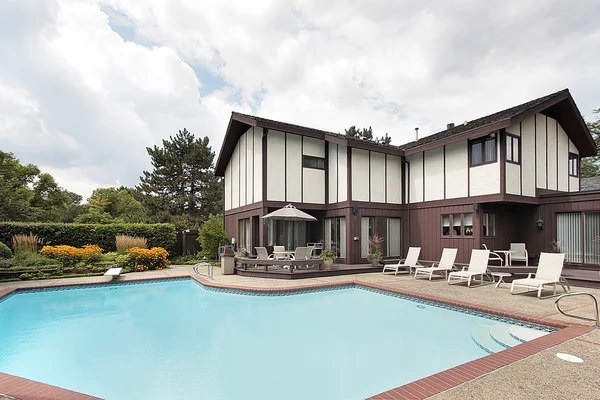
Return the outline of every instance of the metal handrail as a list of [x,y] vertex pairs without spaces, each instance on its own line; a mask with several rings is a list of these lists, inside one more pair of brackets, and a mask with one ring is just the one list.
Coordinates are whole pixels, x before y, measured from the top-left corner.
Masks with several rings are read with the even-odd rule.
[[[569,293],[563,294],[558,297],[555,302],[555,307],[557,311],[566,316],[580,319],[588,321],[592,321],[595,322],[595,327],[600,329],[600,316],[599,312],[597,299],[591,294],[586,292],[577,292],[575,293]],[[585,295],[591,297],[593,301],[593,305],[595,318],[586,317],[569,314],[560,309],[559,302],[562,298],[572,296],[576,296],[579,295]]]
[[[198,275],[202,276],[206,276],[212,280],[214,280],[213,275],[213,265],[207,262],[200,262],[202,263],[195,264],[193,267],[194,272]],[[203,274],[199,272],[199,267],[206,267],[208,268],[208,272],[207,274]]]

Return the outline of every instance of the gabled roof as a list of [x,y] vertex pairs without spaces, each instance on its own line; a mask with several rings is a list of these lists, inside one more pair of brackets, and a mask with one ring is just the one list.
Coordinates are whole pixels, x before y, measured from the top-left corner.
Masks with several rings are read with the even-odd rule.
[[373,141],[367,141],[358,139],[348,138],[346,135],[278,121],[236,112],[232,113],[222,146],[215,167],[215,174],[218,176],[224,176],[228,161],[231,156],[240,137],[251,127],[261,127],[267,129],[280,131],[324,140],[358,148],[368,149],[401,156],[402,152],[397,146],[378,144]]
[[505,128],[526,119],[535,114],[540,112],[557,120],[578,148],[582,156],[596,155],[596,147],[592,137],[567,88],[559,91],[519,105],[482,117],[403,145],[399,146],[407,155],[440,146],[442,142],[449,143],[467,138],[474,137],[499,129]]
[[600,190],[600,176],[596,176],[598,177],[582,178],[581,177],[580,186],[580,191],[591,191]]
[[542,113],[557,120],[568,134],[582,157],[597,155],[596,145],[568,89],[564,89],[555,93],[485,116],[400,146],[382,145],[367,141],[348,138],[341,134],[235,112],[232,113],[222,146],[215,167],[215,175],[224,177],[225,169],[239,139],[250,127],[259,127],[321,139],[345,145],[403,156],[419,152],[468,138],[480,136],[493,131],[508,127],[526,119],[537,113]]

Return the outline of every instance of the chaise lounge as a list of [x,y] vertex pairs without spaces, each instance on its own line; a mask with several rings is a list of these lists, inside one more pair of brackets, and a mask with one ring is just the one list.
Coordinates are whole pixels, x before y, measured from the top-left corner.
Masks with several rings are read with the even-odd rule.
[[429,275],[429,280],[431,280],[434,273],[444,272],[446,278],[448,277],[448,273],[452,271],[457,253],[458,249],[452,248],[444,248],[439,262],[437,264],[433,264],[429,267],[419,267],[415,269],[414,277],[416,279],[418,275]]
[[565,292],[568,292],[563,283],[561,277],[565,255],[561,253],[547,253],[541,252],[539,262],[536,273],[530,273],[527,278],[514,280],[511,285],[511,294],[515,294],[513,288],[518,287],[537,290],[537,297],[541,299],[541,295],[544,285],[553,285],[553,295],[556,295],[556,285],[560,284]]
[[419,265],[418,260],[421,248],[419,247],[410,247],[408,251],[406,259],[400,261],[396,264],[384,265],[382,273],[385,273],[386,270],[393,270],[395,276],[400,269],[405,269],[410,273],[412,268],[414,268]]
[[484,275],[487,275],[487,270],[490,250],[473,249],[468,267],[463,267],[462,271],[452,272],[448,275],[448,284],[450,284],[451,279],[459,279],[462,283],[466,278],[468,287],[471,287],[471,283],[474,277],[479,276],[482,284]]

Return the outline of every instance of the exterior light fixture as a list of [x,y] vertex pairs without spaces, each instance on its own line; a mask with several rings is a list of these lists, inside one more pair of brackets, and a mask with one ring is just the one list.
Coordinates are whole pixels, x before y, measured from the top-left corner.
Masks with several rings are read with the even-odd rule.
[[537,221],[537,225],[540,230],[543,230],[544,228],[544,222],[540,215]]

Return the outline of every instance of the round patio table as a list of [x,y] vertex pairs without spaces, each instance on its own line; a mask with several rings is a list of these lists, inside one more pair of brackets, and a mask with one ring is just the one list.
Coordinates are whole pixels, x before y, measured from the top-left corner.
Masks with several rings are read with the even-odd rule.
[[497,284],[496,282],[495,288],[498,288],[500,285],[502,283],[509,284],[503,280],[505,279],[503,278],[512,276],[512,274],[511,273],[499,272],[493,272],[491,273],[492,277],[497,277],[499,278]]

